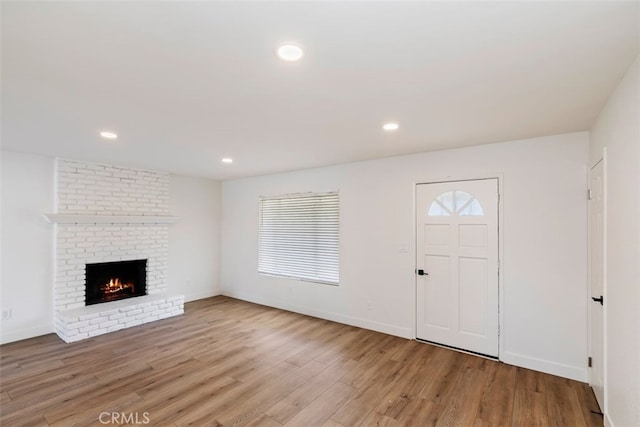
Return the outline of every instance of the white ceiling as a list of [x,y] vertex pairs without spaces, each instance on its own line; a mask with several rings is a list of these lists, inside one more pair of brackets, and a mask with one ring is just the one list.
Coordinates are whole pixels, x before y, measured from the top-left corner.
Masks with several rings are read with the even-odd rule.
[[[413,153],[589,129],[603,104],[638,53],[639,2],[112,2],[2,2],[2,146],[7,149],[223,179]],[[306,48],[300,64],[278,61],[273,50],[283,41],[294,41]],[[121,138],[109,143],[97,136],[100,130],[114,130]],[[397,120],[401,128],[393,134],[380,129],[387,120]],[[231,166],[219,162],[224,155],[235,159]]]

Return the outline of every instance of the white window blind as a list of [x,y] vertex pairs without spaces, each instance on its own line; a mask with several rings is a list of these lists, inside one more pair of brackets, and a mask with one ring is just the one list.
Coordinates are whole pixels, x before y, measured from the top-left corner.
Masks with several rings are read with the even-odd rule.
[[288,195],[260,198],[259,254],[258,267],[259,273],[289,277],[324,283],[339,284],[339,192]]

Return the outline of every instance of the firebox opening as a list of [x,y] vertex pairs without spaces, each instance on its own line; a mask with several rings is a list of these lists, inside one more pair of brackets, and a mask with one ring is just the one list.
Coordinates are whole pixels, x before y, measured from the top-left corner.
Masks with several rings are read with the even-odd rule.
[[118,300],[128,298],[146,295],[146,268],[147,260],[141,260],[110,262],[104,263],[86,264],[86,280],[85,285],[86,305],[90,305]]

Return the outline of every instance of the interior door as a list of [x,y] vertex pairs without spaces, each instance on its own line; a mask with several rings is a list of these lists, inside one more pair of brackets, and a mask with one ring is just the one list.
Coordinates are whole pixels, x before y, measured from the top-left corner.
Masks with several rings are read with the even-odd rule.
[[498,179],[476,180],[426,184],[417,185],[416,193],[417,303],[417,338],[490,356],[497,357],[499,349],[498,262]]
[[603,293],[604,283],[604,249],[605,245],[604,222],[604,161],[602,160],[591,169],[590,180],[591,195],[589,205],[589,260],[590,272],[589,276],[590,282],[590,355],[591,359],[590,382],[601,409],[604,409],[604,343],[603,339],[604,301]]

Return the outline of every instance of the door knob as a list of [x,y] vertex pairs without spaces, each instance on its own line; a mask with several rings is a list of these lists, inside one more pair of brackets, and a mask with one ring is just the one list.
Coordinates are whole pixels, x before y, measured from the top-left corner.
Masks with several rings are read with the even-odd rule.
[[594,302],[599,302],[602,306],[603,304],[603,298],[602,294],[599,298],[591,297]]
[[423,276],[423,275],[427,275],[429,274],[424,271],[425,270],[420,269],[418,271],[417,269],[417,274]]

